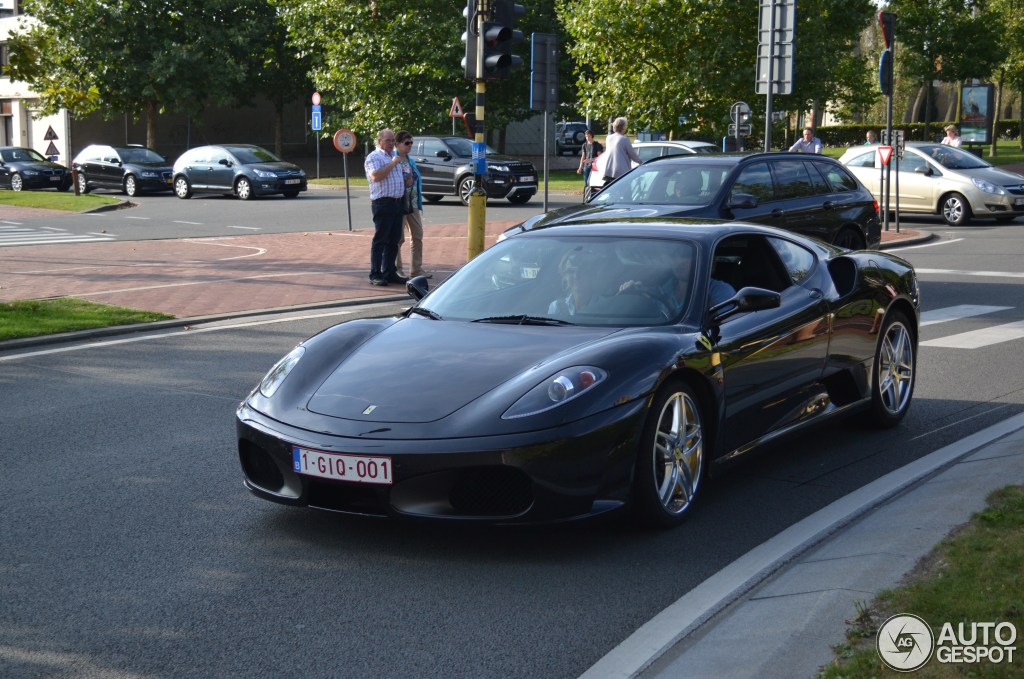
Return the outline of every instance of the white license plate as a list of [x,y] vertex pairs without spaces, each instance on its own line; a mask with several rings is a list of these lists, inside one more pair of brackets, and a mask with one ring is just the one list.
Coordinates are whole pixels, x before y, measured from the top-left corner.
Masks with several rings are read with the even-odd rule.
[[520,178],[520,182],[523,183],[533,182],[537,180],[536,179],[535,176],[531,175],[527,175],[529,176],[523,176]]
[[61,179],[61,177],[57,176],[51,176],[50,179],[50,181],[59,182]]
[[301,180],[299,179],[287,179],[283,182],[286,184],[299,184]]
[[293,446],[293,469],[297,473],[335,480],[374,484],[389,485],[393,484],[393,471],[391,459],[387,457],[372,457],[330,453]]

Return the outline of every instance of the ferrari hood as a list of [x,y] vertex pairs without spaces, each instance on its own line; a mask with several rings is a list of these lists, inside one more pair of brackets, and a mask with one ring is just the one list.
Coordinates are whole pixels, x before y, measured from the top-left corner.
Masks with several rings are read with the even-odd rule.
[[[441,419],[476,399],[561,353],[615,332],[614,328],[559,327],[437,321],[410,317],[393,324],[353,351],[316,390],[308,402],[307,409],[318,414],[365,422],[424,423]],[[536,382],[548,376],[549,372],[539,369]],[[509,405],[522,394],[510,394]]]

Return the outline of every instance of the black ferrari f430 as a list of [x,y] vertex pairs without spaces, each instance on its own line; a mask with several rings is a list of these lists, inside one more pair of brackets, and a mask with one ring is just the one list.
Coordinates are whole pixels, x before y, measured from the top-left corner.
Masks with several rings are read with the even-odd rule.
[[834,416],[856,413],[875,426],[896,426],[908,411],[914,390],[919,320],[919,291],[914,269],[898,256],[878,251],[849,251],[774,228],[740,223],[635,218],[558,226],[513,235],[484,251],[432,291],[422,277],[408,282],[416,304],[398,317],[354,320],[336,325],[299,344],[268,372],[237,410],[238,449],[246,487],[265,500],[357,514],[506,523],[567,520],[628,506],[643,523],[669,527],[682,521],[698,501],[707,480],[724,464],[790,432]]

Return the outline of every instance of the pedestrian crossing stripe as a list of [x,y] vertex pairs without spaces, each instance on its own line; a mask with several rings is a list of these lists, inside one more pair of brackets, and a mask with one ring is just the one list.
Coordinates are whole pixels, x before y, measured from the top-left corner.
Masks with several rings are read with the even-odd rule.
[[[977,329],[934,339],[920,341],[918,346],[964,349],[974,349],[1024,338],[1024,320]],[[921,313],[921,327],[1008,310],[1014,308],[1002,306],[965,305],[957,305]]]
[[32,228],[9,222],[0,222],[0,247],[70,243],[101,242],[109,242],[117,239],[108,235],[98,235],[90,234],[82,235],[51,227],[37,228]]

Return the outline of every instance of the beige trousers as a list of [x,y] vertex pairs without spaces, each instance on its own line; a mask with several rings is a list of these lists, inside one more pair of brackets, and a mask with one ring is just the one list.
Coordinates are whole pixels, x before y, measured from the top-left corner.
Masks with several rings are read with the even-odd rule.
[[402,247],[405,241],[405,230],[408,229],[411,243],[411,250],[412,268],[408,275],[413,276],[419,275],[423,272],[422,263],[423,228],[421,210],[416,210],[412,213],[404,215],[403,237],[400,242],[396,259],[396,269],[399,273],[403,273],[402,254]]

